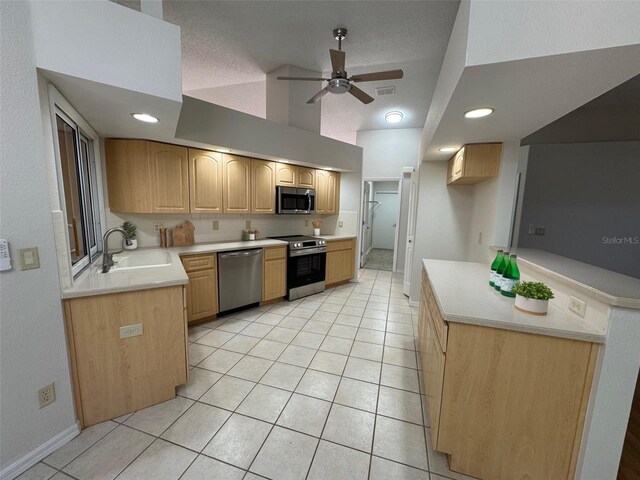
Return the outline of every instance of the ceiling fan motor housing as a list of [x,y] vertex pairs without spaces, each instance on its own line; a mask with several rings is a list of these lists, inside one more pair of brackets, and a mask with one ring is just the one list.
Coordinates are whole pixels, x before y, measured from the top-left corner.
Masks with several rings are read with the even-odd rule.
[[330,93],[339,94],[347,93],[350,90],[351,86],[350,82],[344,78],[332,78],[328,83],[327,89]]

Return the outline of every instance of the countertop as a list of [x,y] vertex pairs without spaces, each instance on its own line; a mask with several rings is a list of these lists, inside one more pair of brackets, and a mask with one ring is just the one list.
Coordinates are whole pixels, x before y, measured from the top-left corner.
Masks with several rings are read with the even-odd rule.
[[[73,286],[62,291],[62,298],[65,299],[121,292],[188,284],[188,277],[180,260],[180,255],[207,253],[267,247],[272,246],[287,245],[287,243],[279,240],[266,239],[264,240],[205,243],[179,247],[162,248],[160,247],[140,248],[136,250],[121,253],[120,255],[133,255],[154,252],[168,252],[171,256],[171,265],[119,271],[113,270],[106,274],[101,273],[102,255],[75,279]],[[119,258],[116,253],[114,259]]]
[[325,239],[326,241],[330,241],[348,239],[356,238],[356,235],[350,234],[345,234],[341,235],[340,234],[336,235],[325,235],[313,236],[311,237]]
[[598,343],[605,343],[605,332],[596,329],[576,319],[554,306],[553,299],[549,305],[548,315],[544,316],[529,315],[515,310],[513,298],[502,296],[488,285],[489,269],[486,264],[426,259],[422,263],[427,272],[433,293],[444,320],[453,322],[477,325]]
[[[513,248],[508,251],[518,256],[518,263],[529,267],[533,270],[552,276],[558,280],[586,293],[610,305],[634,309],[640,309],[640,279],[635,278],[621,274],[565,257],[544,251],[524,248]],[[491,247],[495,250],[507,247]]]

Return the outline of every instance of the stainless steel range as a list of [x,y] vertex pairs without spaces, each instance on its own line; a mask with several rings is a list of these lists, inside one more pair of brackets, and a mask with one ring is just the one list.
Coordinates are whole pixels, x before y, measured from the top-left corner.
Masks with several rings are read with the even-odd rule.
[[287,298],[291,300],[321,292],[325,290],[326,250],[326,241],[319,238],[298,235],[293,236],[273,237],[272,238],[288,242],[287,273]]

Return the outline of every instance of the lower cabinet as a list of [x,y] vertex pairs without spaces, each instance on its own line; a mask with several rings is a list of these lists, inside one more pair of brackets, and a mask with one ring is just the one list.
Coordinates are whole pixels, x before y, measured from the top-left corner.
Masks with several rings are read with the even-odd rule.
[[327,241],[325,285],[330,285],[350,280],[355,276],[355,238],[351,239]]
[[189,278],[189,283],[186,288],[187,319],[189,323],[197,321],[214,316],[218,313],[218,292],[217,281],[216,254],[207,254],[184,256],[180,258]]
[[284,297],[286,294],[287,255],[287,246],[279,246],[277,247],[268,247],[263,249],[263,271],[262,294],[262,301],[265,302]]
[[[183,305],[183,286],[168,287],[69,299],[64,301],[66,333],[70,360],[77,419],[83,428],[174,398],[176,387],[186,383],[188,378],[187,337]],[[134,326],[139,325],[137,335],[128,335]]]
[[444,321],[431,291],[428,277],[424,273],[419,314],[419,342],[432,444],[434,449],[447,454],[451,470],[478,478],[495,480],[521,478],[544,479],[573,479],[582,438],[586,409],[599,345],[593,343],[468,324]]

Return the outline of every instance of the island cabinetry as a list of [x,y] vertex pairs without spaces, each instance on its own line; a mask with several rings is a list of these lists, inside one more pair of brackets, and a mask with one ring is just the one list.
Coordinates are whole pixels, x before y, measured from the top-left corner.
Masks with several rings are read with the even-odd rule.
[[66,333],[70,359],[77,418],[83,428],[174,398],[176,387],[187,382],[188,374],[186,327],[184,315],[182,286],[167,287],[68,299],[64,301]]
[[543,479],[574,479],[575,471],[596,358],[599,346],[592,342],[444,320],[427,273],[423,272],[423,280],[419,313],[419,342],[432,444],[436,450],[447,454],[451,470],[482,479],[538,478]]

